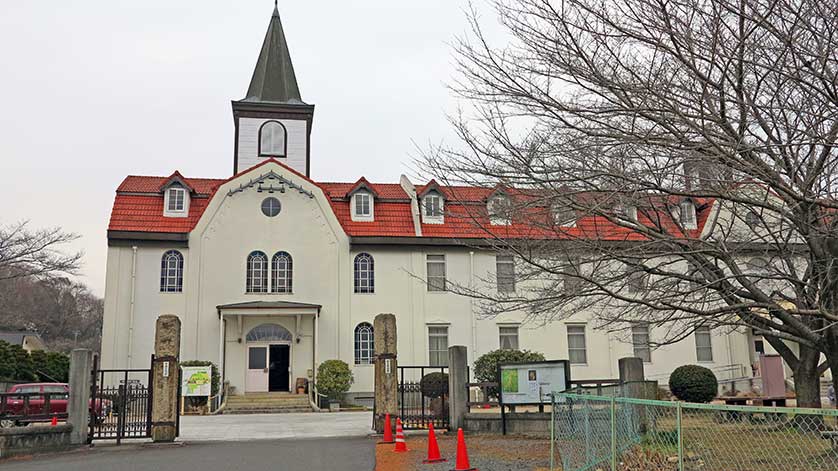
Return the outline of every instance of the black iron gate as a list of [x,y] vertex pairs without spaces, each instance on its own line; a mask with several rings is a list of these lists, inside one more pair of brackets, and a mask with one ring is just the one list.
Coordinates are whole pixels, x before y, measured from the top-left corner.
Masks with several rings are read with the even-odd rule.
[[398,411],[404,429],[427,429],[432,422],[435,429],[447,429],[449,425],[447,380],[443,388],[439,382],[431,381],[434,377],[429,377],[423,390],[421,380],[432,373],[447,373],[447,367],[433,366],[398,366]]
[[[151,436],[151,411],[153,384],[153,369],[100,369],[98,357],[96,356],[92,373],[89,441],[106,439],[115,440],[119,444],[123,439],[146,438]],[[153,354],[151,360],[153,366],[154,358]]]

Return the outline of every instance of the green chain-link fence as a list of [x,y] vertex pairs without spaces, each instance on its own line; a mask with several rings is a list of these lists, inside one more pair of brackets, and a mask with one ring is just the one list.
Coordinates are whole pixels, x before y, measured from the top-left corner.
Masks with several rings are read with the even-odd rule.
[[551,439],[551,469],[567,471],[605,470],[752,471],[813,471],[838,470],[838,410],[735,406],[689,403],[563,393],[554,393],[553,397]]

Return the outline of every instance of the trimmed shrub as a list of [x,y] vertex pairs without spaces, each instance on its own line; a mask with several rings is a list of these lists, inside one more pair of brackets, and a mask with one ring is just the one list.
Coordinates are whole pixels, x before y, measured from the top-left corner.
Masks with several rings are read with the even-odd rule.
[[[497,373],[498,364],[524,362],[528,362],[545,361],[544,355],[538,352],[534,352],[527,350],[498,349],[487,353],[479,357],[474,364],[474,373],[475,379],[479,382],[498,382]],[[498,393],[496,388],[490,388],[489,395],[496,398]]]
[[420,379],[420,390],[424,396],[435,399],[444,396],[448,394],[448,374],[441,372],[431,372]]
[[669,380],[669,386],[673,395],[681,401],[701,403],[707,403],[711,401],[716,397],[718,390],[718,383],[714,374],[710,369],[697,365],[685,365],[675,369],[671,374]]
[[319,393],[325,395],[332,400],[340,400],[345,393],[349,390],[354,379],[351,371],[347,363],[340,360],[327,360],[319,365],[317,372],[316,386]]

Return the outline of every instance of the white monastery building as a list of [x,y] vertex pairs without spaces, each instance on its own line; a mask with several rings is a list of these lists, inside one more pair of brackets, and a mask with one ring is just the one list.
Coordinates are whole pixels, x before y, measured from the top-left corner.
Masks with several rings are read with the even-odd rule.
[[[549,359],[570,359],[573,379],[615,378],[619,357],[640,356],[646,360],[646,376],[666,381],[670,371],[683,364],[700,363],[718,371],[731,368],[749,372],[761,342],[745,333],[719,333],[703,330],[676,344],[650,350],[649,339],[656,331],[640,328],[633,332],[631,341],[595,329],[585,311],[545,326],[523,323],[524,314],[482,318],[472,299],[447,291],[448,283],[468,284],[495,278],[499,290],[515,290],[514,259],[495,251],[471,218],[457,215],[457,206],[486,207],[499,190],[490,188],[440,186],[435,182],[412,182],[402,175],[397,183],[373,183],[353,175],[344,183],[320,182],[310,172],[314,106],[302,101],[278,12],[274,11],[245,99],[232,102],[235,138],[232,176],[225,178],[192,178],[175,172],[169,176],[128,176],[117,189],[109,226],[104,328],[101,355],[103,368],[145,368],[152,354],[155,320],[162,314],[176,314],[182,322],[181,360],[208,360],[217,363],[236,393],[292,390],[298,378],[312,379],[318,363],[337,358],[351,365],[355,379],[350,396],[360,401],[373,396],[373,318],[380,313],[396,314],[400,365],[444,365],[449,345],[467,345],[470,363],[481,354],[500,348],[519,348],[541,352]],[[695,230],[700,232],[714,206],[707,204],[695,207]]]

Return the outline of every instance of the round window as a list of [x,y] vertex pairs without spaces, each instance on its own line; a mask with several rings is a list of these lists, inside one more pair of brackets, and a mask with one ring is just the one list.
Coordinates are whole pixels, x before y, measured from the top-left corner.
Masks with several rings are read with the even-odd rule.
[[281,209],[281,203],[277,198],[269,197],[264,199],[261,205],[261,209],[264,215],[271,217],[275,217],[280,213]]

